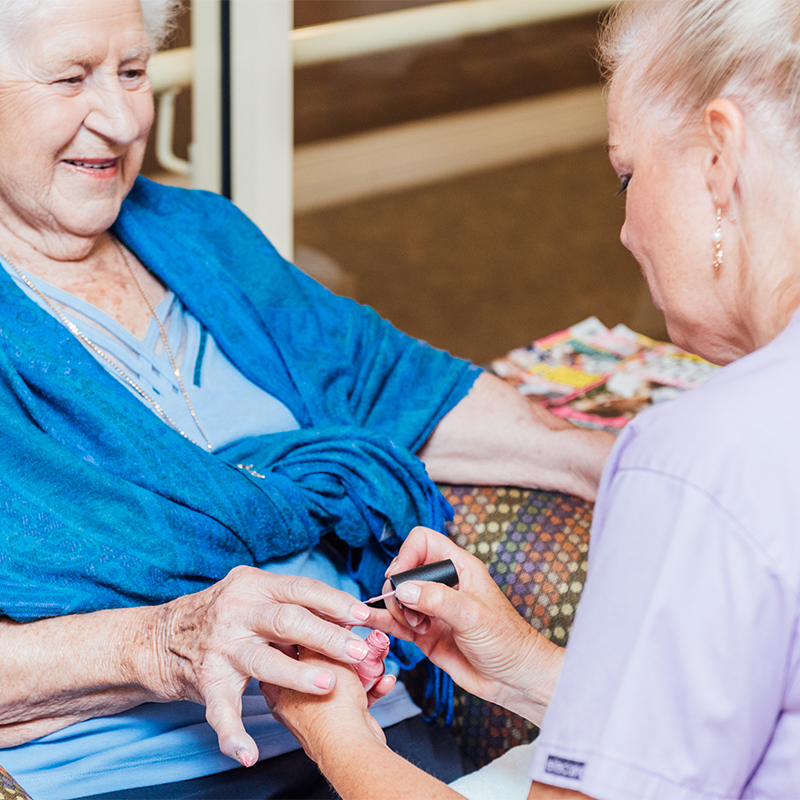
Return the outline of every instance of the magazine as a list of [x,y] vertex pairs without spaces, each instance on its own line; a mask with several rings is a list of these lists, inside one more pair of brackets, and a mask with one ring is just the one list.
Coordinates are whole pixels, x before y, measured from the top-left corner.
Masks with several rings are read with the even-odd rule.
[[601,429],[616,433],[639,412],[652,405],[672,399],[687,390],[701,385],[717,371],[718,367],[670,343],[655,341],[620,324],[609,330],[594,316],[567,329],[535,341],[530,346],[516,349],[491,364],[492,371],[515,386],[531,400],[580,426]]

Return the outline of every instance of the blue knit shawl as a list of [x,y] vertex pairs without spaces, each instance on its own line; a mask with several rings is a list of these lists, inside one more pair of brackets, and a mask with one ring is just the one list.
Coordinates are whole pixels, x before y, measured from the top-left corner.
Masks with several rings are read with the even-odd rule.
[[[370,309],[333,295],[283,260],[257,228],[229,202],[213,194],[167,188],[139,178],[123,206],[113,231],[182,301],[215,338],[223,352],[246,377],[282,401],[299,421],[302,430],[247,438],[210,454],[173,431],[122,385],[57,321],[31,301],[3,271],[0,279],[0,613],[21,621],[106,608],[160,603],[211,585],[236,565],[260,563],[313,546],[322,535],[333,532],[351,547],[351,571],[366,594],[379,591],[388,559],[414,524],[441,528],[449,508],[414,455],[441,418],[465,395],[480,372],[473,366],[400,333]],[[235,467],[252,463],[251,473]]]

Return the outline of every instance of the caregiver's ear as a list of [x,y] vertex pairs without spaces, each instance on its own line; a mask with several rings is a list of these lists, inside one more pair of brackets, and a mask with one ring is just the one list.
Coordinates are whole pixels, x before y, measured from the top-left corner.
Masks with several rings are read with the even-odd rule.
[[716,202],[721,208],[728,208],[736,185],[744,155],[746,129],[743,114],[736,104],[726,98],[716,98],[706,106],[703,117],[703,131],[708,151],[706,161],[707,181],[713,195],[717,198]]

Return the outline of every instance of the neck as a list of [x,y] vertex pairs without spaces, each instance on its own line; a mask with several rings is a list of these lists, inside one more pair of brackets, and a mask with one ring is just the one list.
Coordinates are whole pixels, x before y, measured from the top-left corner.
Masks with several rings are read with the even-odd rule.
[[46,234],[41,234],[35,231],[19,233],[5,226],[0,226],[0,253],[7,256],[21,267],[47,280],[47,274],[69,267],[74,271],[82,266],[90,267],[96,257],[104,251],[111,243],[110,235],[106,232],[89,236]]
[[800,241],[796,241],[796,237],[785,230],[785,236],[775,236],[771,244],[754,239],[752,254],[738,283],[740,317],[744,322],[750,345],[748,351],[759,349],[774,339],[789,323],[800,305],[800,260],[797,256]]
[[753,319],[752,332],[755,349],[762,347],[779,335],[787,326],[800,305],[800,275],[794,280],[788,280],[772,292],[772,296],[765,297],[763,302],[757,305],[753,304],[751,318]]

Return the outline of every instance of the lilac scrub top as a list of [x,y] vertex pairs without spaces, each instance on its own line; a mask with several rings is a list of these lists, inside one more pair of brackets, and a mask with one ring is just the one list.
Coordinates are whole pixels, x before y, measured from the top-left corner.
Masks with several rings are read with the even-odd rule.
[[[165,704],[147,703],[116,715],[86,720],[22,746],[0,750],[0,762],[33,796],[62,800],[125,789],[192,779],[238,767],[237,763],[220,753],[215,733],[206,722],[203,706],[187,701]],[[215,449],[246,436],[298,429],[298,423],[287,407],[244,377],[218,348],[213,338],[171,292],[155,307],[201,426]],[[107,352],[124,371],[161,406],[182,431],[202,447],[206,443],[192,417],[175,377],[154,319],[141,342],[115,320],[92,305],[29,274],[29,278],[90,340]],[[360,591],[339,554],[323,540],[316,548],[258,565],[274,573],[305,575],[359,597]],[[251,681],[241,702],[245,727],[258,744],[261,760],[300,748],[296,739],[269,713],[256,681]],[[371,707],[373,715],[384,728],[421,713],[399,682],[391,693]],[[51,310],[1,258],[0,262],[27,295],[50,314]],[[137,397],[150,407],[104,360],[94,356]],[[396,664],[387,662],[387,671],[398,673]],[[369,631],[355,628],[364,637]]]
[[531,771],[534,780],[579,791],[595,798],[800,798],[800,529],[797,501],[800,497],[800,311],[786,329],[768,345],[727,366],[703,387],[639,416],[627,426],[616,445],[603,476],[592,529],[587,582],[568,645],[561,679],[545,720]]

